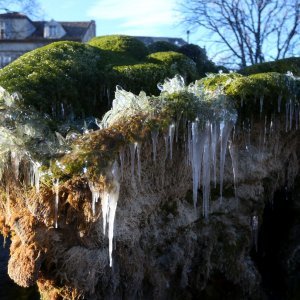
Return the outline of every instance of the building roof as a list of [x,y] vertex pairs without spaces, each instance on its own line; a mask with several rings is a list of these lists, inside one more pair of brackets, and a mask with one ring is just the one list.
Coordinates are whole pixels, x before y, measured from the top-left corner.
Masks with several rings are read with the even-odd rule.
[[[55,21],[62,26],[66,33],[63,37],[56,39],[59,40],[66,40],[81,41],[84,36],[91,25],[94,24],[94,21],[84,22],[65,22]],[[44,28],[47,21],[33,21],[29,19],[26,15],[16,12],[7,12],[9,13],[0,14],[0,19],[26,19],[31,22],[36,29],[31,35],[19,41],[24,41],[23,42],[36,40],[40,41],[43,40],[47,40],[49,39],[44,37]],[[52,41],[57,40],[52,38],[51,38]],[[8,39],[5,41],[9,41]],[[9,40],[12,41],[14,40]]]
[[[68,39],[73,40],[81,40],[85,34],[88,29],[91,25],[93,21],[89,21],[91,22],[56,22],[59,23],[67,33],[61,38],[68,40]],[[32,22],[36,28],[36,32],[35,30],[32,35],[27,38],[28,39],[45,39],[44,36],[44,27],[47,22],[45,21],[35,21],[33,22]]]

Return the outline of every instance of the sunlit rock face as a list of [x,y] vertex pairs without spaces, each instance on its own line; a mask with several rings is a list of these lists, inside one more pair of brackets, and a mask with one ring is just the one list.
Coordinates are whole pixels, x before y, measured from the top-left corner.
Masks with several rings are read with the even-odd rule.
[[[242,105],[233,85],[241,80],[241,76],[220,74],[205,80],[220,80],[225,84],[225,91],[220,88],[213,90],[204,82],[197,82],[187,87],[179,76],[160,84],[161,96],[151,98],[143,93],[137,96],[117,88],[113,108],[99,121],[95,121],[100,130],[92,132],[84,125],[73,124],[67,133],[64,126],[53,128],[50,121],[39,113],[23,106],[22,101],[3,93],[1,116],[4,130],[2,162],[1,211],[0,227],[3,234],[12,233],[11,256],[8,267],[9,276],[21,286],[29,286],[37,282],[41,294],[47,299],[194,299],[200,297],[207,299],[260,299],[266,292],[261,284],[263,275],[253,254],[260,251],[259,231],[263,223],[265,205],[271,203],[277,190],[291,191],[299,172],[299,111],[297,102],[284,94],[278,113],[278,95],[273,111],[269,106],[269,95],[258,94],[252,103],[244,92]],[[226,90],[231,91],[232,99],[225,94]],[[43,120],[43,127],[37,120]]]

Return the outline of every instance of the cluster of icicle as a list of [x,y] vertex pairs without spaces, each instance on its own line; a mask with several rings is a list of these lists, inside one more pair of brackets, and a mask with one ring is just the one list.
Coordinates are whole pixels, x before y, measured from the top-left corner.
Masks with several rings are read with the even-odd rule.
[[111,170],[111,174],[107,174],[111,179],[111,180],[109,189],[105,189],[101,191],[93,182],[89,181],[89,186],[92,193],[92,210],[95,215],[95,206],[100,197],[101,200],[101,205],[103,221],[103,233],[105,236],[108,229],[109,249],[109,256],[110,266],[112,266],[112,255],[113,245],[114,223],[115,215],[118,201],[119,197],[120,186],[119,179],[119,167],[117,161],[115,161],[112,166]]
[[[202,107],[206,113],[204,117],[199,110],[198,117],[192,121],[182,120],[183,124],[186,129],[186,135],[187,163],[191,166],[193,182],[193,195],[194,205],[196,209],[198,195],[198,189],[202,186],[203,196],[203,215],[206,219],[209,214],[210,184],[212,180],[216,184],[218,150],[219,154],[220,194],[222,199],[223,181],[226,151],[229,138],[237,117],[236,111],[225,102],[226,98],[222,92],[208,93],[199,85],[193,84],[186,86],[182,77],[178,75],[171,79],[166,79],[164,83],[157,85],[163,95],[186,91],[192,94],[194,99],[200,103],[197,107]],[[156,101],[142,93],[137,95],[125,91],[118,87],[115,96],[112,109],[106,113],[102,120],[101,127],[106,128],[121,120],[140,113],[146,113],[151,117],[155,111],[157,114],[167,103],[164,97],[157,98]],[[178,141],[179,121],[170,123],[168,131],[164,136],[166,147],[166,155],[172,160],[173,152],[173,143]],[[139,181],[141,181],[141,167],[140,154],[141,144],[136,142],[130,145],[131,169],[132,178],[134,175],[134,161],[137,153],[137,172]],[[154,130],[151,132],[153,161],[156,161],[159,130]],[[120,154],[121,173],[123,173],[122,167],[124,159],[124,148]],[[235,155],[232,155],[233,158],[234,174],[237,172],[236,167]],[[235,154],[232,149],[231,154]]]

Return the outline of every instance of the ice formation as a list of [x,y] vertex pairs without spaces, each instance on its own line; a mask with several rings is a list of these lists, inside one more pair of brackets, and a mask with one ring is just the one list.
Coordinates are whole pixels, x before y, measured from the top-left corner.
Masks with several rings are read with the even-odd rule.
[[55,179],[53,183],[55,194],[55,217],[54,221],[55,225],[55,228],[58,228],[58,212],[59,196],[59,179]]
[[89,181],[88,183],[92,194],[92,212],[94,216],[95,214],[95,209],[96,203],[97,203],[100,196],[100,192],[99,190],[93,182]]
[[105,190],[100,193],[102,210],[103,222],[103,232],[106,236],[106,227],[108,227],[109,250],[109,258],[111,268],[112,266],[112,254],[113,246],[114,226],[114,222],[120,188],[119,177],[119,167],[117,162],[115,161],[113,164],[111,172],[112,180],[112,188],[108,190]]

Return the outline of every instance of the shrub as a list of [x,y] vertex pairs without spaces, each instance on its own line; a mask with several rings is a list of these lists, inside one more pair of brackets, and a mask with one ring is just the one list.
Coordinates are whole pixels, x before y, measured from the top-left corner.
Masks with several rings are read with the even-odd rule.
[[114,55],[121,55],[121,57],[130,57],[139,60],[144,59],[148,53],[147,47],[144,44],[144,43],[133,37],[124,35],[110,35],[106,36],[96,37],[90,40],[88,44],[98,48],[105,51],[110,51],[114,52]]
[[63,114],[70,114],[75,113],[75,115],[88,114],[101,115],[106,109],[103,101],[101,97],[101,82],[103,82],[103,74],[101,70],[101,51],[94,47],[80,43],[74,42],[57,42],[46,46],[39,48],[27,53],[0,71],[0,85],[10,92],[18,91],[23,96],[25,104],[34,106],[40,111],[48,113],[57,118],[61,118]]
[[194,44],[188,44],[181,46],[177,51],[185,55],[191,59],[196,63],[196,67],[198,72],[201,77],[204,77],[206,73],[211,72],[213,73],[218,71],[219,68],[211,61],[207,58],[206,50]]
[[171,51],[178,52],[179,47],[171,43],[164,41],[158,41],[149,45],[148,48],[149,53],[162,52],[166,52]]
[[291,58],[282,59],[275,61],[262,63],[249,66],[241,70],[240,71],[241,74],[247,75],[259,73],[272,72],[277,72],[282,74],[286,74],[288,71],[292,72],[295,76],[300,76],[300,58],[296,57],[289,57]]

